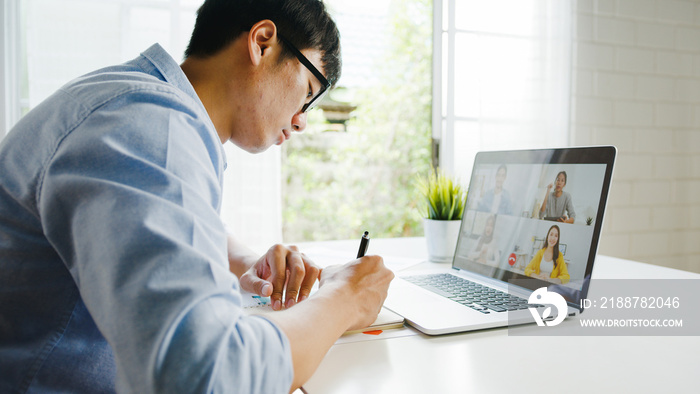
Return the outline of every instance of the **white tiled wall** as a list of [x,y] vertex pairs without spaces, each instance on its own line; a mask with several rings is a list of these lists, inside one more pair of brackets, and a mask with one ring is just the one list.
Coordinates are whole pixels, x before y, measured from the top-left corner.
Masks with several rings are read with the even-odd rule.
[[700,272],[700,0],[577,0],[574,69],[573,132],[575,145],[616,144],[619,154],[599,253],[642,261],[659,265]]

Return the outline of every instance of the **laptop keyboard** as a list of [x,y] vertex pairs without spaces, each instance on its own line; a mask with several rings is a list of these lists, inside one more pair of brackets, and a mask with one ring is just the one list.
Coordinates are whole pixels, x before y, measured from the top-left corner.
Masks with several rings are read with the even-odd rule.
[[444,273],[442,274],[435,274],[404,277],[405,280],[485,314],[493,312],[503,312],[523,309],[527,309],[529,305],[527,300],[468,280],[451,274]]

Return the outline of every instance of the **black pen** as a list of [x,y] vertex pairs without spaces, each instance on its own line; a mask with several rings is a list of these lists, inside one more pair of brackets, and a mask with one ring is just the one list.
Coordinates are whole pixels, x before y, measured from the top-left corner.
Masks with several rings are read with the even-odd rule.
[[369,232],[365,231],[361,239],[357,257],[358,258],[364,257],[366,252],[367,252],[369,241]]

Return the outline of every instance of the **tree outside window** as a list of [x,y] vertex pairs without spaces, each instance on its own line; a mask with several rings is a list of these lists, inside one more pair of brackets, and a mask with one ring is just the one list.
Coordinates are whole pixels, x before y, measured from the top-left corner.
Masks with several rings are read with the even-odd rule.
[[[373,5],[366,7],[353,3],[351,10],[367,10],[366,16],[341,9],[338,2],[330,2],[329,7],[338,22],[343,47],[344,75],[339,82],[339,88],[329,94],[332,100],[354,109],[344,124],[330,123],[327,118],[334,118],[330,110],[315,110],[310,113],[308,130],[286,142],[282,150],[283,237],[285,242],[354,238],[364,230],[369,230],[374,237],[420,236],[423,231],[417,205],[420,199],[415,186],[415,176],[429,172],[431,152],[431,102],[432,0],[411,0],[407,1],[372,1]],[[356,32],[369,32],[363,41],[346,38],[345,17],[357,23],[346,26]],[[372,12],[386,6],[384,18]],[[362,20],[371,25],[363,29]]]

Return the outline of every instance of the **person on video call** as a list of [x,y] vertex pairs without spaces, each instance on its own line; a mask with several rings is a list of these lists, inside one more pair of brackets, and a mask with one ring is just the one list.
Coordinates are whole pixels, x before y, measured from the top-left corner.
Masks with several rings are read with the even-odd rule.
[[[567,175],[565,171],[560,171],[557,175],[554,183],[547,186],[547,191],[539,213],[540,219],[552,220],[567,223],[574,223],[576,215],[573,205],[571,194],[562,190],[567,182]],[[555,191],[551,191],[553,187]]]
[[498,248],[498,243],[495,236],[495,230],[496,216],[492,215],[487,218],[483,232],[475,248],[468,254],[467,258],[482,264],[496,265],[498,263],[500,256],[500,252]]
[[507,176],[507,169],[506,165],[500,165],[496,171],[494,188],[485,192],[479,203],[477,210],[498,214],[506,214],[508,215],[512,213],[511,204],[511,199],[508,191],[502,188]]
[[559,250],[560,238],[560,228],[556,225],[552,225],[548,231],[541,249],[535,255],[525,269],[525,275],[555,283],[562,284],[569,283],[570,277],[566,264],[562,255]]
[[[285,393],[298,387],[309,378],[333,343],[347,330],[363,328],[376,320],[393,275],[376,255],[321,270],[293,246],[274,245],[261,257],[227,234],[219,215],[225,157],[222,144],[228,140],[249,153],[261,152],[305,129],[307,113],[340,78],[340,33],[320,0],[206,0],[200,8],[183,64],[179,65],[157,43],[129,62],[95,71],[66,84],[20,120],[0,144],[0,372],[0,392],[42,392]],[[240,288],[271,298],[274,309],[286,309],[266,317],[247,315],[242,308]],[[321,279],[317,294],[307,298],[316,279]]]

